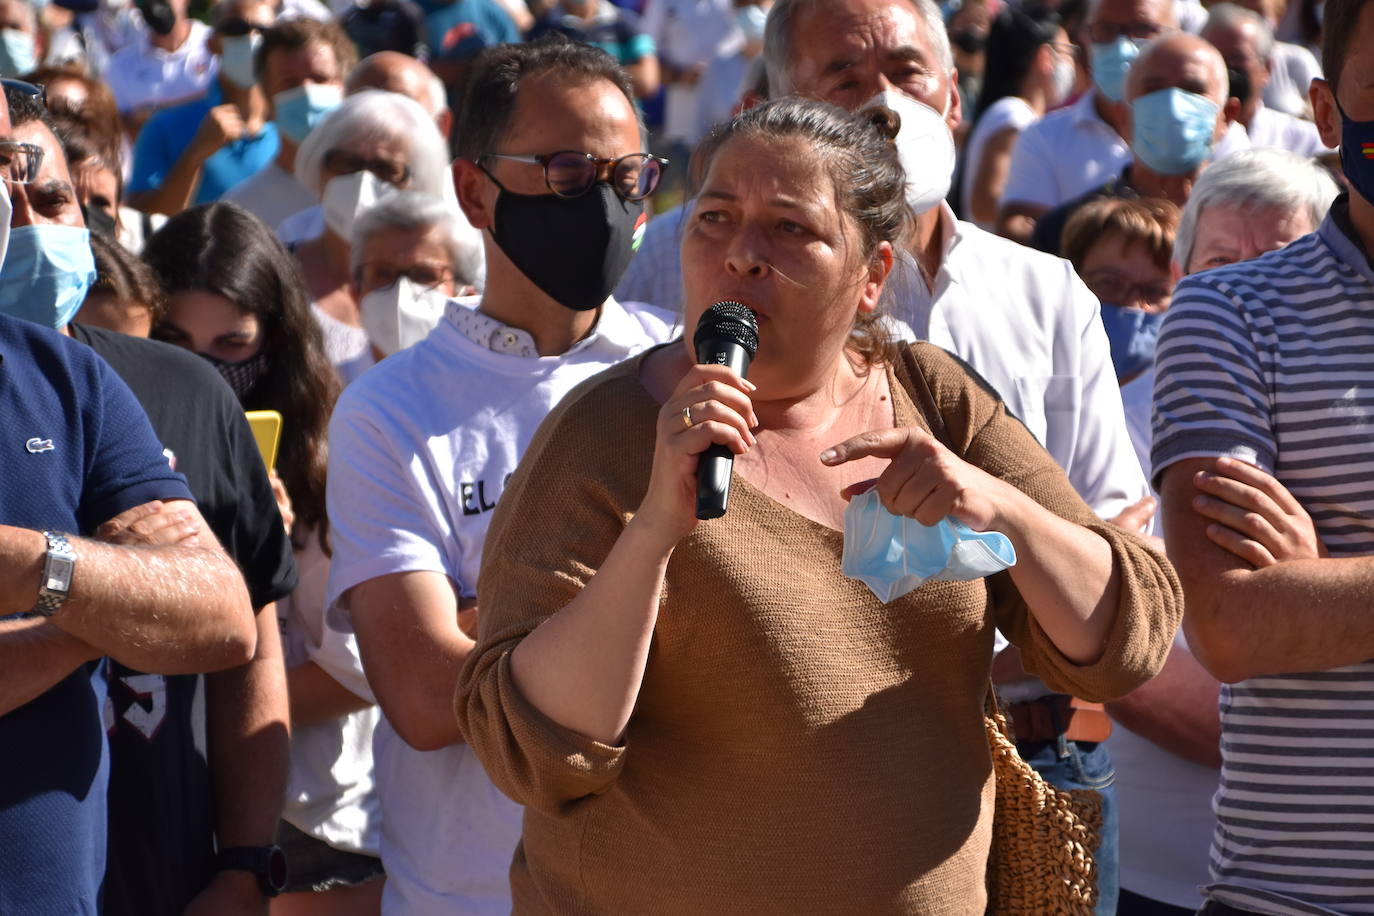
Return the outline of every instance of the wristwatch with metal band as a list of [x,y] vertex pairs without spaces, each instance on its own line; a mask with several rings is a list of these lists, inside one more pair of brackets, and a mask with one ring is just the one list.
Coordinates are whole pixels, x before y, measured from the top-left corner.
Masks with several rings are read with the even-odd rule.
[[68,598],[76,561],[76,554],[65,535],[46,529],[43,533],[48,545],[39,590],[39,597],[31,613],[45,617],[50,617],[61,608]]

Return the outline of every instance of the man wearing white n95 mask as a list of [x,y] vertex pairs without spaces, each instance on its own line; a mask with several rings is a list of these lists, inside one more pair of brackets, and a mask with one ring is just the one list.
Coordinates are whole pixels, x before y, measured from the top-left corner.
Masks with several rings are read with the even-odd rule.
[[442,317],[448,299],[480,291],[483,262],[481,236],[441,199],[424,193],[403,191],[393,194],[358,217],[351,236],[351,270],[363,326],[377,361],[426,337]]
[[[1148,521],[1154,504],[1132,447],[1098,303],[1065,261],[1032,251],[956,219],[945,203],[955,162],[951,133],[962,117],[950,47],[939,11],[931,0],[778,0],[769,13],[764,52],[773,97],[794,93],[858,110],[880,103],[894,109],[903,120],[896,141],[908,178],[908,201],[917,215],[913,240],[889,278],[893,316],[909,325],[917,337],[937,344],[969,362],[1046,447],[1082,497],[1098,514],[1138,533]],[[1082,741],[1072,752],[1090,768],[1111,769],[1099,736],[1072,726],[1064,733],[1026,733],[1039,750]],[[1004,698],[1029,704],[1068,703],[1022,672],[1012,653],[1004,653],[997,670],[1009,684]],[[1101,912],[1115,912],[1115,862],[1103,870]],[[1050,781],[1083,785],[1083,779],[1060,780],[1057,773],[1045,772]],[[1115,835],[1110,812],[1105,810],[1104,834]],[[1034,716],[1039,725],[1055,719],[1055,715]]]

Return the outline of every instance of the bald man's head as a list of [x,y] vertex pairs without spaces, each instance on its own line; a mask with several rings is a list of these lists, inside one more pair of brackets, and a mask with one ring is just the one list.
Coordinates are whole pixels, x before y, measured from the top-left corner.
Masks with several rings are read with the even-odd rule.
[[352,94],[367,89],[378,89],[403,95],[417,102],[435,117],[447,106],[443,84],[426,65],[413,57],[395,51],[380,51],[361,60],[349,75],[345,84],[346,94]]
[[1228,82],[1225,63],[1218,49],[1199,37],[1183,32],[1173,32],[1149,42],[1132,64],[1127,79],[1125,97],[1127,101],[1168,88],[1177,88],[1208,98],[1220,108],[1225,106],[1228,94]]

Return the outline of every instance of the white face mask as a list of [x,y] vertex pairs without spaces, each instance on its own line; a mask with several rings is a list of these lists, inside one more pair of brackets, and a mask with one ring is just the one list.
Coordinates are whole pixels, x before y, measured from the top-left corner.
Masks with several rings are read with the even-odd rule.
[[221,53],[220,57],[221,71],[232,83],[242,89],[251,88],[257,80],[254,71],[254,56],[262,38],[256,33],[249,35],[225,37],[221,39]]
[[366,169],[354,173],[333,177],[324,187],[322,202],[326,225],[342,239],[350,240],[353,225],[357,217],[397,190],[395,186],[381,180]]
[[863,105],[861,110],[881,105],[895,112],[902,121],[895,141],[900,160],[907,177],[907,201],[916,214],[922,214],[936,207],[949,194],[955,163],[955,149],[952,136],[943,114],[923,103],[895,90],[885,90]]
[[441,288],[421,289],[405,277],[400,277],[391,286],[371,291],[362,298],[360,305],[362,325],[370,341],[386,356],[424,339],[442,318],[448,298]]
[[1053,105],[1059,105],[1068,99],[1073,90],[1076,78],[1076,69],[1073,61],[1057,54],[1052,76],[1053,86]]

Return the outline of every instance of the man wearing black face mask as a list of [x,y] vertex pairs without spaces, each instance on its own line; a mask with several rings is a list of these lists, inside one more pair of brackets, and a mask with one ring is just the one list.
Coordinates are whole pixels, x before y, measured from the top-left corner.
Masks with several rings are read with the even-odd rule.
[[[1374,332],[1374,1],[1326,0],[1323,58],[1327,79],[1314,81],[1310,95],[1323,142],[1337,148],[1351,191],[1337,198],[1318,230],[1260,258],[1193,273],[1178,284],[1161,332],[1156,356],[1152,465],[1162,498],[1166,542],[1187,596],[1185,630],[1191,652],[1224,685],[1220,704],[1222,773],[1214,804],[1218,822],[1203,914],[1357,913],[1363,890],[1374,886],[1374,859],[1362,851],[1374,847],[1374,810],[1351,799],[1364,797],[1374,726],[1359,703],[1374,691],[1374,637],[1370,625],[1369,583],[1374,580],[1374,515],[1368,499],[1374,461],[1369,445],[1374,399],[1367,372]],[[1252,466],[1278,480],[1286,494],[1268,485]],[[1240,503],[1256,511],[1225,511]]]
[[208,45],[212,30],[202,22],[186,18],[186,0],[135,0],[146,29],[139,39],[115,52],[102,75],[114,94],[119,111],[131,136],[135,135],[154,110],[199,96],[208,89],[217,72],[217,60]]
[[372,691],[385,714],[374,740],[378,792],[383,810],[381,852],[388,876],[383,910],[403,904],[407,912],[509,913],[508,868],[520,830],[520,810],[494,787],[462,740],[451,707],[459,670],[473,646],[477,575],[487,526],[507,480],[542,419],[566,391],[591,375],[669,337],[674,318],[655,308],[622,306],[609,295],[638,243],[645,218],[643,199],[655,188],[662,163],[647,156],[628,78],[606,53],[559,38],[489,49],[474,63],[465,106],[454,180],[467,219],[483,232],[488,281],[480,299],[449,301],[443,320],[426,339],[387,358],[344,391],[331,422],[328,504],[334,553],[326,599],[330,624],[355,629],[367,679],[349,687],[362,695]]

